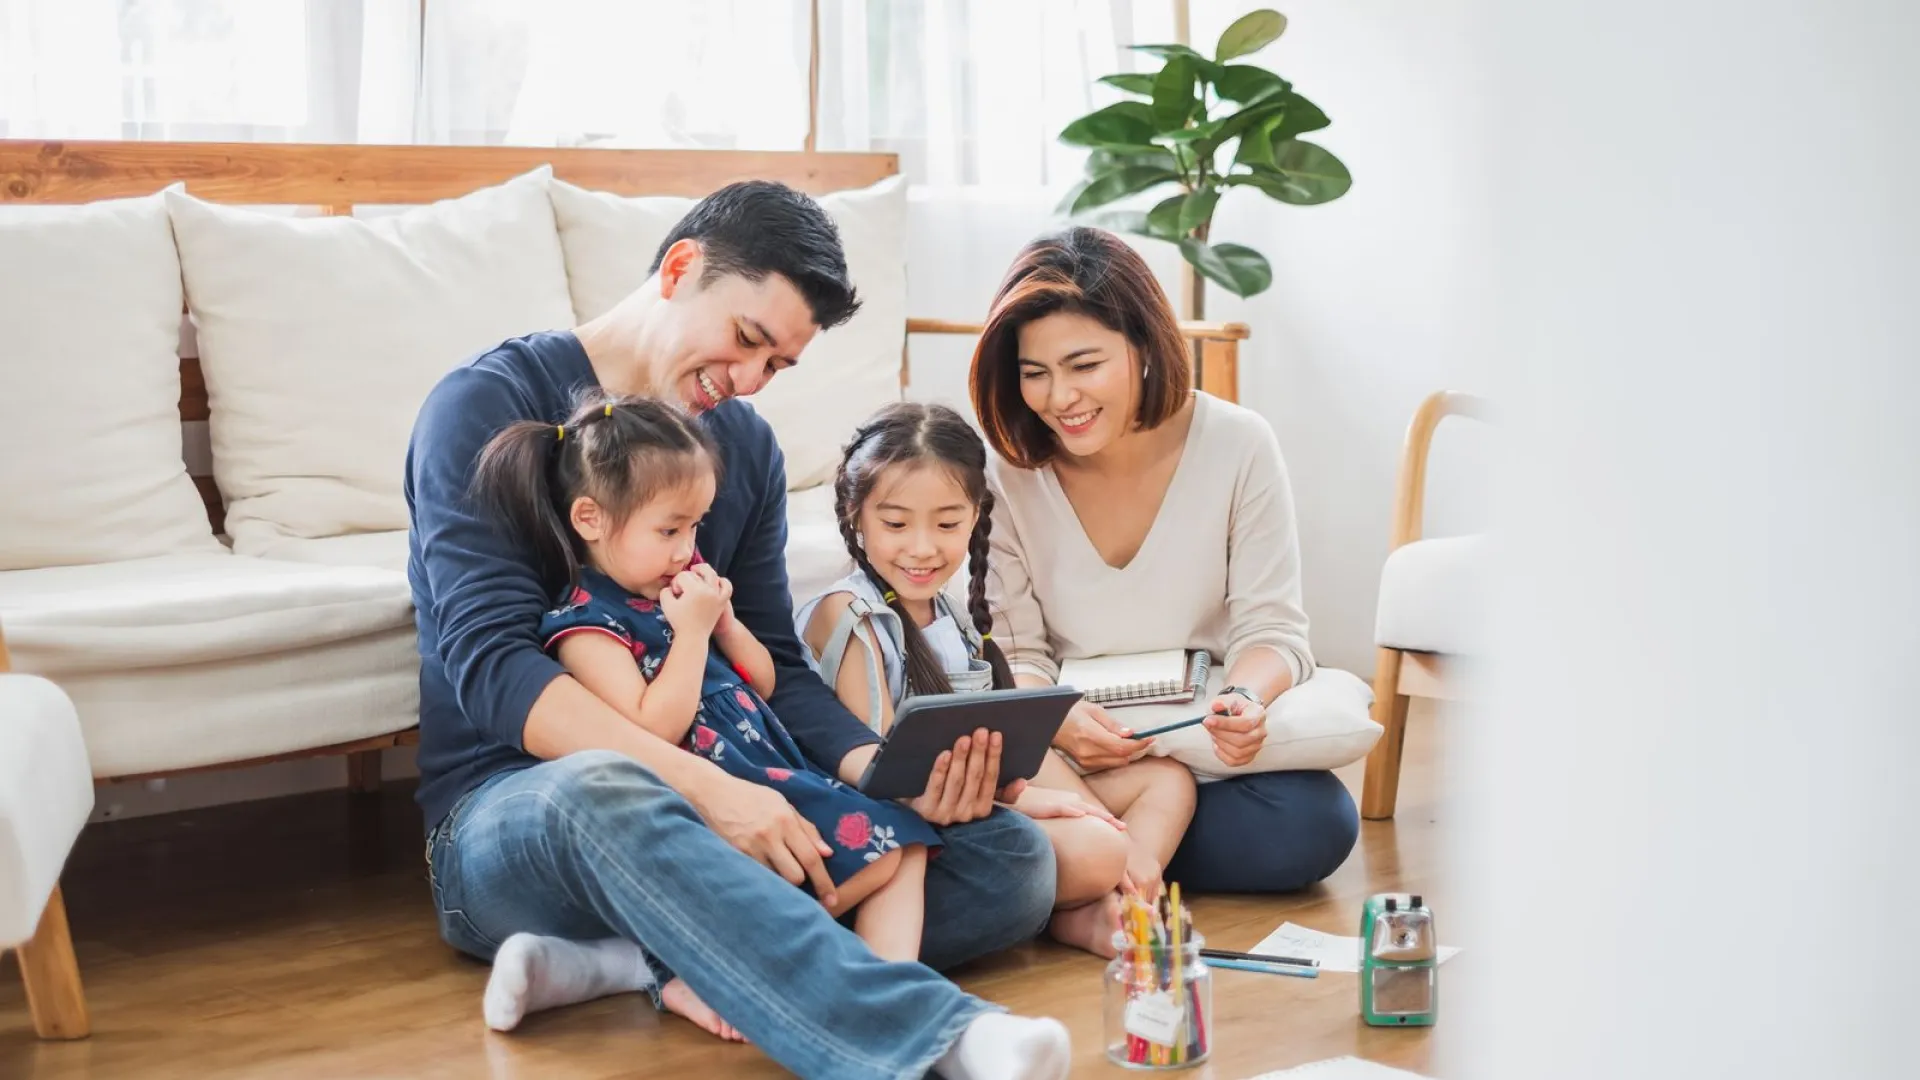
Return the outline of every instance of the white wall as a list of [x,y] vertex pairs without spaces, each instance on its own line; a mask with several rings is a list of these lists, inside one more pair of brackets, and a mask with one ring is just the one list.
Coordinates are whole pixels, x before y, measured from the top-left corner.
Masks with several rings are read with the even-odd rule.
[[1501,471],[1501,648],[1491,707],[1450,730],[1449,776],[1466,805],[1451,857],[1453,928],[1477,974],[1448,1008],[1462,1022],[1435,1074],[1464,1078],[1886,1078],[1919,1076],[1910,1021],[1920,1001],[1902,933],[1920,889],[1910,773],[1920,749],[1913,670],[1920,647],[1920,369],[1920,221],[1911,186],[1920,164],[1911,61],[1920,12],[1909,0],[1713,4],[1694,0],[1619,0],[1602,6],[1480,0],[1458,8],[1487,91],[1465,107],[1486,116],[1490,185],[1475,198],[1499,208],[1499,222],[1460,257],[1486,261],[1495,287],[1481,306],[1515,451]]
[[[1379,571],[1387,550],[1393,488],[1404,430],[1417,404],[1433,390],[1484,390],[1484,354],[1469,323],[1487,224],[1477,216],[1474,115],[1466,105],[1477,81],[1456,6],[1389,0],[1296,0],[1277,6],[1290,20],[1281,40],[1247,60],[1277,72],[1328,113],[1332,126],[1307,137],[1339,155],[1356,178],[1348,196],[1320,207],[1290,207],[1243,189],[1223,197],[1214,222],[1213,240],[1246,244],[1265,255],[1276,270],[1272,288],[1245,302],[1210,284],[1206,316],[1247,322],[1253,330],[1241,363],[1241,400],[1275,424],[1297,498],[1311,639],[1319,662],[1372,676],[1372,632]],[[1480,525],[1486,436],[1468,422],[1449,421],[1436,439],[1426,514],[1431,535],[1468,531]],[[1209,55],[1221,30],[1255,3],[1194,0],[1191,41]]]

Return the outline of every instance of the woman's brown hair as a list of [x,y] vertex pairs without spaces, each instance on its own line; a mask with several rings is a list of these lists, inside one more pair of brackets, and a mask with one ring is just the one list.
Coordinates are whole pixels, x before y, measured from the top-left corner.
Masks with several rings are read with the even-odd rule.
[[1191,359],[1166,294],[1141,256],[1112,232],[1079,225],[1036,239],[1020,252],[998,289],[969,371],[972,402],[988,442],[1003,459],[1020,468],[1037,468],[1059,452],[1055,435],[1022,400],[1017,339],[1024,324],[1061,312],[1081,314],[1124,336],[1146,370],[1135,422],[1140,429],[1152,429],[1174,416],[1189,397],[1192,377]]

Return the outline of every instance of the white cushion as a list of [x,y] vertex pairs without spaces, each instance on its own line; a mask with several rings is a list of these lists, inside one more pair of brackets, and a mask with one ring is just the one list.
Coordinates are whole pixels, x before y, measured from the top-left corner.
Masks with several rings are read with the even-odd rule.
[[164,200],[159,195],[68,207],[36,207],[0,215],[0,321],[5,351],[0,368],[0,571],[221,550],[182,460],[178,344],[182,298],[180,272]]
[[572,325],[572,308],[543,168],[495,187],[371,221],[347,217],[293,218],[206,203],[175,192],[168,197],[210,398],[214,475],[228,503],[226,523],[236,551],[254,555],[280,537],[320,537],[407,527],[402,482],[407,441],[420,404],[443,374],[473,354],[514,336]]
[[30,675],[0,673],[0,790],[0,950],[31,938],[47,899],[94,804],[94,789],[85,745],[72,701],[53,683]]
[[792,603],[796,609],[823,592],[853,569],[834,511],[833,490],[831,483],[787,494],[788,541],[786,555]]
[[[895,176],[864,189],[827,194],[818,200],[840,231],[852,280],[862,301],[861,311],[849,322],[817,335],[794,369],[780,375],[750,401],[772,427],[785,455],[789,488],[804,489],[829,481],[855,428],[882,405],[902,398],[899,377],[905,347],[907,195],[905,178]],[[660,244],[695,202],[687,198],[653,197],[626,198],[587,190],[556,179],[551,190],[577,319],[583,322],[604,313],[646,282]]]
[[1407,650],[1462,655],[1484,653],[1484,598],[1486,594],[1486,553],[1484,536],[1462,536],[1412,542],[1397,549],[1388,557],[1382,571],[1375,632],[1376,645]]
[[373,566],[406,573],[409,557],[409,532],[403,529],[397,530],[313,539],[289,538],[275,541],[260,552],[259,557],[333,566]]
[[214,764],[306,749],[407,729],[418,722],[418,663],[408,584],[403,573],[371,567],[326,567],[224,554],[21,571],[0,575],[0,618],[16,668],[55,679],[78,706],[95,776],[121,776]]
[[[1267,710],[1267,740],[1252,762],[1242,766],[1228,766],[1217,757],[1205,728],[1197,725],[1156,737],[1150,755],[1171,757],[1188,766],[1201,782],[1261,772],[1334,769],[1357,760],[1369,752],[1384,730],[1368,714],[1374,697],[1367,683],[1340,668],[1316,667],[1312,677],[1282,694]],[[1138,731],[1196,716],[1224,686],[1225,669],[1217,664],[1211,669],[1207,698],[1196,704],[1126,706],[1110,710],[1115,719]]]
[[[832,485],[825,485],[787,494],[788,545],[785,552],[793,601],[797,605],[818,595],[852,568],[833,511]],[[374,566],[405,572],[409,557],[408,532],[402,530],[316,539],[287,539],[275,541],[260,553],[261,558],[339,566]]]

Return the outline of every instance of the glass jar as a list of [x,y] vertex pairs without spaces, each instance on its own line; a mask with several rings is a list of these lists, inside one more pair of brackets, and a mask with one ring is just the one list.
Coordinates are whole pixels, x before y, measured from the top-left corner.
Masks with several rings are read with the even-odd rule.
[[1170,942],[1136,947],[1123,932],[1112,937],[1118,955],[1106,967],[1104,994],[1104,1043],[1108,1059],[1131,1069],[1182,1069],[1205,1062],[1210,1055],[1213,1014],[1211,1007],[1211,972],[1200,954],[1205,938],[1197,933],[1175,950]]

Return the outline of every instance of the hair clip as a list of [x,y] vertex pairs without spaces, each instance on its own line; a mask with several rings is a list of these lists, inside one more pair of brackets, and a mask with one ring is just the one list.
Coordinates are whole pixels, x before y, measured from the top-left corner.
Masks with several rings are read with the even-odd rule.
[[614,408],[613,403],[609,402],[605,404],[603,416],[607,417],[611,417]]
[[565,437],[565,429],[564,425],[558,425],[556,429],[557,431],[557,441],[563,441]]
[[897,595],[893,590],[888,590],[884,595],[883,599],[885,602],[890,604],[897,600]]

